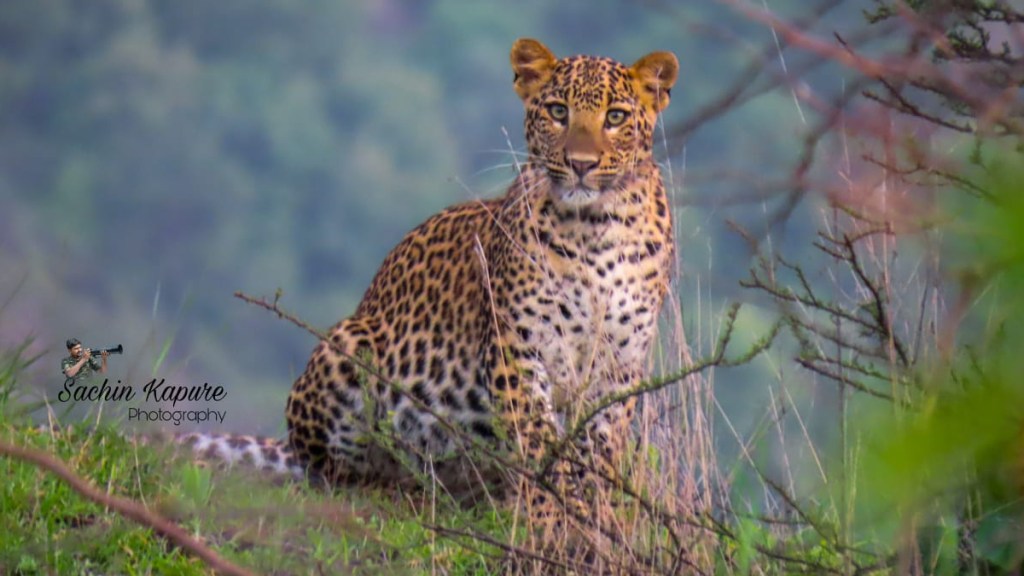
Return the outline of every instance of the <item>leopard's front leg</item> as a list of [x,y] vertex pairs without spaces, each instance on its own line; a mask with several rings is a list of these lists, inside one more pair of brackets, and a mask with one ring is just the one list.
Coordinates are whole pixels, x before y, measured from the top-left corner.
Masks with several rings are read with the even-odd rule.
[[514,454],[516,463],[526,470],[515,474],[513,495],[519,502],[519,507],[525,509],[532,525],[546,542],[565,535],[569,524],[589,516],[589,510],[583,501],[581,486],[576,480],[568,462],[555,453],[556,460],[548,466],[548,460],[559,439],[559,428],[553,411],[550,382],[538,352],[525,344],[514,340],[504,346],[496,345],[492,351],[491,376],[491,395],[495,412],[506,435],[508,446]]
[[569,432],[582,464],[589,468],[589,473],[617,486],[621,484],[626,462],[625,457],[630,435],[630,425],[634,416],[637,397],[633,392],[643,383],[644,371],[639,368],[617,370],[614,374],[606,374],[603,378],[605,386],[600,387],[594,397],[584,405],[584,412],[578,415],[581,420],[573,424]]
[[571,455],[573,476],[580,488],[581,500],[589,510],[588,524],[599,533],[606,535],[617,534],[619,538],[630,539],[628,526],[621,514],[625,495],[628,491],[630,472],[628,453],[631,426],[638,397],[630,394],[643,382],[644,373],[643,369],[618,369],[614,374],[606,373],[600,376],[600,382],[594,386],[592,395],[584,402],[575,420],[567,423],[567,441]]

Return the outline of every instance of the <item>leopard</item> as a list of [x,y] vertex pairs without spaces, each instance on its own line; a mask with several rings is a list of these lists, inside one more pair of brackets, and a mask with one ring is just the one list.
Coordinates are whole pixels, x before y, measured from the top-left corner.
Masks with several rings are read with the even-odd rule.
[[[515,40],[510,55],[514,91],[523,102],[526,153],[504,195],[456,204],[431,217],[408,233],[384,260],[353,314],[334,325],[319,341],[289,393],[285,413],[289,438],[277,444],[244,437],[189,435],[184,438],[195,450],[222,460],[244,460],[279,472],[325,478],[334,483],[415,483],[427,478],[453,493],[470,492],[483,481],[499,480],[510,463],[529,468],[548,463],[547,471],[564,493],[582,494],[578,486],[591,469],[606,477],[616,474],[638,400],[628,392],[646,380],[660,313],[674,273],[675,251],[671,205],[653,150],[657,120],[669,103],[680,65],[672,52],[652,52],[628,66],[610,58],[584,55],[559,58],[537,39]],[[543,510],[558,498],[537,489],[527,497],[532,509]],[[571,457],[560,458],[556,446],[570,446]],[[480,446],[495,458],[480,458]]]

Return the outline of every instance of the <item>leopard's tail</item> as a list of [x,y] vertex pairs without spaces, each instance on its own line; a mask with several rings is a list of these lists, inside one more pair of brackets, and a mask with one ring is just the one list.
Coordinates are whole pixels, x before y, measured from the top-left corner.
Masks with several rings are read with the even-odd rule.
[[288,442],[284,440],[257,436],[220,433],[208,433],[195,432],[173,435],[173,442],[192,451],[195,456],[201,460],[228,466],[240,465],[274,474],[289,476],[299,479],[305,477],[305,468],[301,465]]

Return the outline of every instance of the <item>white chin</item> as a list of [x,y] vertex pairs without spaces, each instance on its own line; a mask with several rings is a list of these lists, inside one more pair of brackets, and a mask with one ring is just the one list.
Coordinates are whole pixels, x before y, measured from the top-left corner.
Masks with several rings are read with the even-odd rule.
[[589,204],[598,199],[600,195],[599,191],[586,188],[571,188],[562,190],[559,195],[559,199],[562,203],[573,206],[581,206]]

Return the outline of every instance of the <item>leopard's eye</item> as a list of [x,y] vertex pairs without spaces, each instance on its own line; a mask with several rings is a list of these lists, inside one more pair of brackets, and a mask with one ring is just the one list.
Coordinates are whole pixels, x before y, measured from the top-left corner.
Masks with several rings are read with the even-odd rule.
[[613,127],[621,125],[625,121],[628,116],[628,112],[617,109],[608,110],[606,117],[606,125],[609,127]]
[[568,116],[568,109],[566,105],[559,103],[552,103],[547,106],[548,112],[552,119],[559,122],[564,122]]

